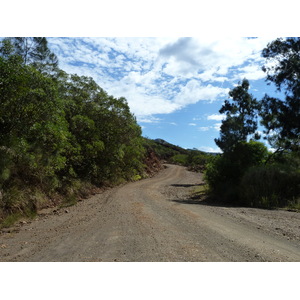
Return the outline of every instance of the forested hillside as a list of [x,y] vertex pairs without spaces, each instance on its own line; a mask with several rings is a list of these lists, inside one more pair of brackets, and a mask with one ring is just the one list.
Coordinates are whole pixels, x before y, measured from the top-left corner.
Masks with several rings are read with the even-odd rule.
[[8,38],[3,40],[0,46],[0,93],[1,97],[0,116],[0,221],[9,215],[30,215],[45,204],[61,195],[67,201],[73,201],[79,192],[93,185],[100,186],[140,178],[144,171],[145,150],[142,144],[141,129],[130,111],[125,98],[116,98],[107,94],[92,78],[66,73],[59,68],[57,57],[48,48],[46,38]]
[[158,139],[152,140],[145,138],[143,144],[146,149],[151,149],[161,161],[163,161],[188,167],[190,170],[197,171],[203,171],[207,162],[215,155],[208,153],[195,149],[185,149],[181,147],[172,144],[162,139]]

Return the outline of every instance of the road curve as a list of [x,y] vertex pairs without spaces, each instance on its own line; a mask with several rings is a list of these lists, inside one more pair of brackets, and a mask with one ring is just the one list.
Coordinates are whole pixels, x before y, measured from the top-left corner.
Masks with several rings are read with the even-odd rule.
[[208,205],[196,199],[190,199],[191,192],[202,182],[200,174],[190,172],[181,166],[167,165],[167,168],[154,177],[111,189],[83,201],[72,207],[41,215],[35,220],[0,233],[0,261],[122,261],[154,262],[165,261],[204,261],[208,262],[229,261],[300,261],[300,236],[297,231],[300,227],[300,215],[294,212],[261,210]]

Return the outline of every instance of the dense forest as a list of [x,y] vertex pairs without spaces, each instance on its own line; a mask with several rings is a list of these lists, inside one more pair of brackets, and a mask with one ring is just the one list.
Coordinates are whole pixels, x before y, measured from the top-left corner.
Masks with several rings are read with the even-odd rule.
[[[78,196],[96,186],[109,186],[146,177],[149,158],[153,154],[160,160],[183,165],[195,171],[204,171],[210,195],[232,203],[260,207],[299,206],[300,184],[299,126],[300,120],[300,38],[278,39],[270,44],[262,51],[262,56],[273,63],[262,68],[266,73],[266,80],[275,84],[278,90],[285,92],[285,99],[278,99],[266,95],[263,99],[257,100],[248,92],[249,82],[246,78],[230,91],[229,96],[219,112],[226,115],[221,127],[220,138],[215,142],[223,151],[222,155],[210,155],[195,149],[183,149],[161,140],[152,140],[141,137],[141,129],[130,110],[125,98],[116,98],[108,94],[90,77],[68,74],[60,69],[56,55],[50,51],[46,38],[35,37],[27,38],[4,38],[0,45],[0,221],[8,224],[19,217],[34,215],[38,209],[50,203],[75,203]],[[258,119],[265,128],[265,134],[272,147],[277,150],[270,154],[263,143],[259,142]]]

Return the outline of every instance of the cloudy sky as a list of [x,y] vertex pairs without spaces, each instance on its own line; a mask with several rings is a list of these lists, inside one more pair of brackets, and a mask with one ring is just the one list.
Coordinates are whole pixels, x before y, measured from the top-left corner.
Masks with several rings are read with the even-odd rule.
[[[161,138],[186,148],[196,148],[208,151],[218,151],[213,139],[219,137],[219,130],[222,117],[218,112],[230,89],[245,77],[250,81],[250,92],[259,99],[267,92],[273,92],[264,82],[264,75],[260,68],[264,63],[260,51],[271,41],[280,36],[299,36],[298,9],[290,9],[296,6],[296,0],[286,0],[284,6],[270,0],[254,0],[246,5],[241,5],[239,0],[215,0],[207,1],[187,0],[183,2],[174,0],[154,0],[150,2],[137,0],[86,1],[55,0],[45,7],[40,6],[37,0],[19,1],[21,0],[5,1],[0,22],[3,36],[47,36],[51,48],[58,56],[61,68],[68,72],[93,77],[98,84],[110,94],[116,97],[125,97],[143,130],[143,135],[152,138]],[[134,38],[137,36],[152,36],[149,38]],[[248,36],[259,36],[259,38],[241,38]],[[63,36],[73,38],[59,38]]]
[[219,151],[213,140],[219,136],[219,129],[223,117],[218,112],[224,100],[228,98],[228,91],[244,78],[250,80],[250,92],[259,99],[270,89],[265,83],[265,75],[261,70],[264,61],[261,55],[261,50],[276,37],[252,38],[229,37],[219,38],[202,37],[140,38],[127,38],[123,37],[113,38],[78,38],[55,38],[48,38],[50,48],[55,52],[59,59],[60,67],[69,73],[90,76],[105,90],[110,94],[116,97],[125,97],[138,122],[143,130],[143,135],[152,138],[161,138],[180,146],[187,148],[196,148],[207,151]]
[[[47,36],[52,50],[59,56],[60,67],[69,73],[74,73],[93,77],[98,84],[110,94],[116,97],[125,97],[143,130],[143,135],[152,138],[161,138],[186,148],[196,148],[208,151],[218,151],[214,141],[219,135],[219,130],[222,119],[218,112],[230,89],[246,76],[251,85],[250,92],[259,99],[271,89],[264,83],[264,75],[260,67],[265,63],[260,55],[262,49],[271,41],[280,36],[299,36],[298,9],[290,9],[296,6],[297,0],[286,0],[282,6],[271,0],[254,0],[244,5],[239,0],[215,0],[207,1],[187,0],[183,1],[165,0],[142,1],[138,0],[85,1],[55,0],[46,6],[40,6],[37,0],[20,1],[14,0],[3,3],[3,12],[0,21],[3,36]],[[241,38],[248,36],[260,36],[255,39]],[[152,38],[134,38],[147,36]]]

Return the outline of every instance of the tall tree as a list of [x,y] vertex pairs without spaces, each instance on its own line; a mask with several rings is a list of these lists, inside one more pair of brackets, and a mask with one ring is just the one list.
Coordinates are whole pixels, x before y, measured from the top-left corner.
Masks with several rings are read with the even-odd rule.
[[231,151],[236,144],[240,142],[247,141],[247,137],[252,134],[254,139],[260,139],[258,133],[256,133],[257,127],[257,113],[260,105],[256,99],[252,95],[248,93],[249,86],[249,82],[247,79],[243,79],[243,81],[236,87],[232,89],[229,93],[231,100],[225,100],[225,103],[219,111],[222,114],[226,113],[226,119],[222,121],[220,136],[221,137],[215,140],[216,144],[225,152]]
[[[52,72],[57,68],[58,64],[58,60],[55,54],[49,49],[47,39],[44,37],[13,37],[11,38],[7,38],[3,40],[3,47],[1,47],[5,50],[10,49],[11,54],[15,54],[21,56],[25,65],[32,65],[40,71],[47,72],[47,73]],[[14,48],[9,47],[9,41]]]
[[68,129],[63,110],[63,102],[58,96],[58,90],[55,81],[50,78],[42,74],[33,67],[24,64],[19,56],[13,56],[6,58],[0,57],[0,84],[0,106],[0,188],[4,183],[8,186],[14,179],[18,178],[25,182],[38,183],[44,183],[49,179],[54,178],[54,173],[64,167],[65,161],[64,151],[68,144]]
[[266,133],[269,134],[269,140],[272,146],[278,148],[297,150],[299,151],[300,147],[300,38],[295,38],[277,39],[269,44],[263,49],[262,56],[267,59],[267,64],[262,68],[267,75],[267,83],[274,83],[278,91],[284,91],[285,99],[273,98],[266,94],[262,101],[262,108],[261,115],[263,119],[262,124],[267,128]]

